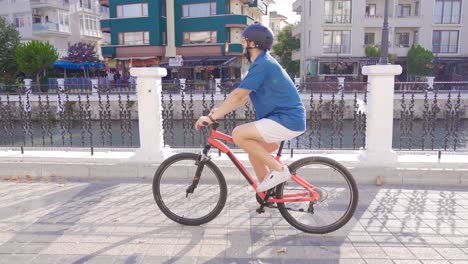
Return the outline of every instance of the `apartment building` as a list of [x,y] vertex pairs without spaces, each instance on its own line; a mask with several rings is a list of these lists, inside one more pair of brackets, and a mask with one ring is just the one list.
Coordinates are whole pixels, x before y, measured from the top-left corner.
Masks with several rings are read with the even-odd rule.
[[[301,15],[301,22],[293,31],[293,35],[301,38],[301,49],[293,54],[293,60],[301,60],[301,77],[309,76],[316,79],[327,79],[338,75],[359,78],[362,66],[376,63],[375,59],[366,57],[365,50],[366,46],[371,45],[379,47],[381,43],[384,9],[385,0],[296,0],[293,4],[293,11]],[[402,65],[405,71],[407,52],[412,45],[417,44],[432,51],[443,68],[439,75],[439,79],[454,80],[468,79],[468,24],[462,22],[468,20],[468,0],[389,0],[389,51],[395,62]]]
[[[290,24],[286,21],[287,19],[287,17],[278,13],[277,11],[273,11],[269,12],[269,26],[272,30],[275,36],[287,25]],[[276,43],[276,39],[275,37],[275,41]]]
[[[0,0],[0,4],[6,8],[0,9],[0,16],[15,24],[21,36],[21,41],[37,40],[46,41],[55,46],[60,56],[66,56],[69,46],[80,41],[95,44],[97,52],[100,53],[100,45],[102,38],[99,22],[101,15],[101,8],[97,0]],[[104,15],[107,11],[103,9]]]
[[121,71],[127,69],[130,63],[134,66],[142,66],[159,65],[165,67],[169,70],[169,78],[188,78],[197,79],[201,78],[202,69],[210,68],[216,78],[239,77],[243,64],[239,58],[242,53],[241,34],[245,27],[257,20],[261,22],[268,13],[268,5],[273,1],[267,0],[140,0],[131,1],[117,0],[113,1],[105,0],[100,0],[100,4],[109,8],[110,18],[101,20],[101,30],[110,34],[111,44],[106,46],[102,47],[103,56],[108,58],[110,65]]

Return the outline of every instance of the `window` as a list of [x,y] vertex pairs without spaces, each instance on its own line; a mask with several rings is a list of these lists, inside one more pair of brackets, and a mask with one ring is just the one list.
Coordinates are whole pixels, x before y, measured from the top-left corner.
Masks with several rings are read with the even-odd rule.
[[420,32],[416,31],[414,33],[413,45],[418,45],[419,43],[419,33]]
[[375,33],[365,33],[365,37],[364,44],[367,45],[374,45],[375,43]]
[[324,31],[323,36],[323,52],[326,53],[350,53],[351,35],[351,31],[346,31],[336,30],[334,31]]
[[28,27],[32,26],[31,25],[31,15],[25,14],[16,14],[15,17],[15,24],[17,28]]
[[215,31],[205,31],[201,32],[184,32],[183,35],[184,37],[183,44],[200,44],[213,43],[217,43],[217,32]]
[[147,31],[142,31],[140,32],[122,32],[118,34],[119,44],[120,45],[142,45],[149,44],[149,32]]
[[310,48],[311,42],[311,32],[309,29],[308,34],[308,45]]
[[371,17],[376,16],[376,4],[368,4],[366,6],[366,11],[365,9],[366,13],[365,11],[367,17]]
[[432,51],[435,53],[458,53],[458,47],[459,31],[453,30],[441,31],[443,30],[435,30],[437,31],[433,31],[433,42],[432,40],[433,46]]
[[167,43],[166,40],[167,42],[166,37],[166,32],[162,32],[162,43],[163,45],[167,45]]
[[216,15],[216,2],[206,2],[208,3],[192,4],[187,4],[182,6],[182,10],[183,12],[182,17],[203,17],[212,16]]
[[325,9],[324,10],[324,22],[327,23],[343,24],[347,24],[351,23],[351,0],[325,0],[324,5]]
[[409,4],[399,4],[398,7],[398,11],[397,16],[400,17],[407,17],[411,15],[411,5]]
[[461,13],[461,0],[436,0],[435,5],[434,11],[433,22],[437,24],[458,24],[460,23]]
[[420,3],[418,0],[415,4],[415,16],[419,16]]
[[132,17],[144,17],[148,16],[148,4],[146,3],[138,3],[136,4],[118,5],[116,6],[117,10],[117,17],[119,18]]
[[407,32],[397,32],[396,34],[395,45],[398,47],[409,47],[409,33]]

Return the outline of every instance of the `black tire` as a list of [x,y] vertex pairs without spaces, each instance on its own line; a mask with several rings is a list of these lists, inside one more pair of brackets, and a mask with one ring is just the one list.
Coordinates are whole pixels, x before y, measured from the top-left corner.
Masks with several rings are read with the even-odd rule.
[[[212,220],[221,212],[225,205],[227,197],[227,188],[225,179],[222,173],[219,169],[211,160],[206,162],[202,171],[198,185],[193,194],[188,194],[189,200],[186,196],[186,190],[192,183],[197,167],[196,163],[199,154],[189,153],[179,153],[167,159],[160,165],[155,174],[153,181],[153,195],[157,205],[160,209],[167,217],[176,222],[185,225],[199,225],[204,224]],[[208,195],[219,195],[213,198],[209,198]],[[192,199],[202,199],[195,202],[191,202]],[[198,214],[198,216],[192,216],[191,214]],[[176,199],[178,194],[181,199]]]
[[[306,212],[311,203],[277,203],[278,209],[286,221],[296,228],[307,233],[324,234],[334,231],[344,226],[352,217],[358,204],[358,190],[356,182],[349,171],[342,165],[331,159],[323,157],[308,157],[293,162],[289,167],[292,174],[297,174],[311,184],[321,189],[328,197],[323,202],[318,201],[313,205],[314,213]],[[276,187],[276,198],[282,198],[284,194],[288,192],[287,188],[296,193],[298,189],[303,192],[305,189],[291,179]],[[330,206],[330,211],[326,211],[325,206]],[[340,197],[344,197],[343,201],[339,201]],[[307,168],[307,166],[313,166],[313,168]],[[343,209],[343,213],[337,211]],[[330,223],[325,223],[325,221],[330,221]],[[322,167],[326,170],[321,171]],[[306,211],[299,212],[301,209]]]

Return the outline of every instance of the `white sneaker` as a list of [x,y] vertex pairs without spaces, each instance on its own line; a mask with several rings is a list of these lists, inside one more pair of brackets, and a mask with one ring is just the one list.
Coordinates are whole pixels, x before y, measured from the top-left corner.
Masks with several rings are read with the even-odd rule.
[[258,192],[264,192],[274,187],[279,184],[288,180],[291,176],[288,166],[284,166],[283,171],[274,171],[269,174],[260,184],[257,189]]

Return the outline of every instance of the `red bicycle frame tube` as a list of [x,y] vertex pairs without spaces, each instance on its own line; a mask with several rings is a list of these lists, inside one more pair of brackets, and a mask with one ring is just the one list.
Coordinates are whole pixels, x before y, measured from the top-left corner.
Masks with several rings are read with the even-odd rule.
[[[266,194],[265,192],[257,192],[257,184],[255,180],[242,163],[235,155],[230,148],[220,141],[218,139],[228,142],[234,143],[232,137],[228,135],[218,131],[212,128],[210,135],[208,139],[208,144],[219,149],[219,150],[227,155],[242,174],[251,185],[257,193],[261,199],[264,199]],[[284,195],[282,199],[277,199],[273,197],[269,198],[268,202],[278,203],[291,202],[295,202],[314,201],[318,200],[320,196],[317,192],[312,189],[316,188],[298,175],[293,175],[292,179],[300,185],[305,188],[307,192],[288,194]],[[280,163],[280,155],[278,155],[274,158]]]

